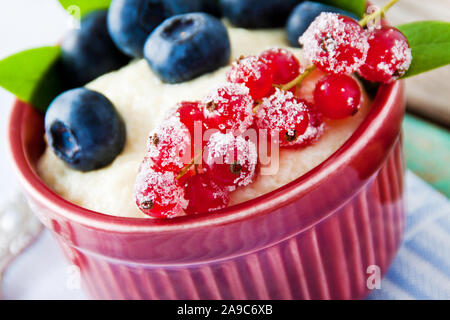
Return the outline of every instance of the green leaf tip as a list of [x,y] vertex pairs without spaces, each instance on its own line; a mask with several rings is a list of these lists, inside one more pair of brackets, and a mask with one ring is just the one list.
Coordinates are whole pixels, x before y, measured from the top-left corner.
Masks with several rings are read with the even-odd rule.
[[8,57],[0,61],[0,86],[11,92],[21,100],[30,104],[41,111],[45,111],[53,98],[63,90],[63,84],[60,69],[60,59],[61,51],[58,46],[50,46],[26,50]]
[[411,48],[412,56],[412,60],[411,65],[407,72],[402,78],[413,76],[430,70],[450,64],[450,23],[441,21],[420,21],[396,26],[405,36],[407,38]]
[[108,9],[112,0],[59,0],[59,2],[65,10],[75,17],[78,15],[81,17],[87,13],[92,11]]
[[318,1],[332,6],[337,7],[356,14],[360,17],[364,15],[366,8],[366,0],[320,0]]

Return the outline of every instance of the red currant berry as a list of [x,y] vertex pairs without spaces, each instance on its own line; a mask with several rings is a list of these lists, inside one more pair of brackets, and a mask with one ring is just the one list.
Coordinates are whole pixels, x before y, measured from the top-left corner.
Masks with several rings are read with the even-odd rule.
[[175,115],[177,115],[182,123],[187,127],[193,138],[194,134],[195,122],[200,123],[203,130],[205,124],[203,112],[203,104],[199,101],[184,101],[177,104],[175,111]]
[[290,146],[298,144],[297,138],[303,134],[307,128],[309,120],[307,111],[308,107],[306,101],[300,99],[296,97],[290,92],[277,89],[275,93],[268,98],[265,98],[260,106],[259,106],[256,117],[256,122],[259,129],[267,129],[269,136],[276,137],[276,143],[282,146]]
[[263,58],[255,56],[248,56],[250,57],[240,58],[234,62],[231,69],[227,74],[227,80],[232,83],[237,83],[244,84],[249,90],[251,97],[255,100],[259,100],[265,96],[271,90],[273,81],[273,74],[267,62]]
[[236,134],[242,133],[250,127],[253,122],[254,115],[253,112],[253,100],[249,94],[249,89],[240,84],[228,83],[207,94],[204,103],[204,115],[207,127],[211,129],[218,129],[224,133],[228,130],[232,131]]
[[337,74],[349,74],[355,72],[365,61],[369,47],[366,33],[362,27],[354,19],[344,16],[332,13],[321,13],[311,24],[299,40],[303,47],[304,56],[313,63],[320,69],[326,72]]
[[361,88],[355,79],[347,75],[331,75],[317,82],[314,92],[314,97],[316,108],[326,117],[333,119],[342,119],[354,115],[359,109],[361,102]]
[[162,122],[161,125],[156,128],[150,133],[147,144],[148,146],[148,157],[160,168],[167,171],[177,172],[187,164],[190,163],[193,156],[191,150],[191,137],[189,131],[178,117],[170,117]]
[[365,63],[360,67],[359,72],[364,79],[376,82],[382,82],[386,83],[397,79],[406,73],[409,67],[412,59],[411,50],[405,36],[397,29],[392,27],[383,26],[378,29],[375,29],[370,33],[368,42],[370,46]]
[[213,181],[208,175],[201,174],[190,176],[185,183],[185,197],[189,202],[185,212],[188,214],[195,214],[199,213],[210,212],[224,208],[228,205],[230,198],[229,190],[226,187],[220,186]]
[[301,85],[296,89],[295,96],[307,101],[307,107],[309,121],[308,126],[306,130],[298,139],[298,146],[306,146],[318,140],[319,137],[324,133],[326,124],[324,121],[323,116],[317,109],[317,108],[314,104],[314,92],[317,82],[327,76],[323,72],[317,69],[312,72],[302,81]]
[[308,116],[309,120],[307,128],[303,134],[297,138],[297,146],[305,146],[309,145],[318,140],[319,137],[324,133],[325,129],[325,123],[322,114],[318,112],[315,106],[311,104],[308,104]]
[[175,173],[168,171],[163,172],[161,169],[155,166],[146,158],[140,168],[136,179],[135,188],[135,200],[138,207],[142,212],[155,218],[171,218],[179,215],[183,215],[184,210],[187,206],[187,201],[184,197],[184,190],[177,179]]
[[178,117],[180,120],[186,127],[189,131],[191,139],[191,153],[192,157],[200,153],[203,148],[203,134],[208,128],[206,124],[203,112],[203,104],[199,101],[184,101],[177,104],[177,106],[169,113],[169,117],[174,116]]
[[279,48],[272,48],[263,52],[260,57],[266,60],[269,66],[273,73],[273,83],[278,85],[285,84],[291,81],[297,77],[300,73],[300,63],[293,53],[287,50]]
[[245,186],[252,182],[255,176],[258,158],[256,146],[251,140],[247,140],[240,136],[235,136],[231,133],[225,134],[218,132],[211,136],[205,148],[204,167],[207,174],[218,184],[225,186],[231,187],[230,191],[237,186]]

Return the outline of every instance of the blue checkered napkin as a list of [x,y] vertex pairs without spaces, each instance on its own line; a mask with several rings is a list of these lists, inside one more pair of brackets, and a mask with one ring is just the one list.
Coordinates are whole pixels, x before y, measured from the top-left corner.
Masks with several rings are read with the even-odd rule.
[[397,256],[382,282],[380,289],[374,289],[367,299],[450,299],[450,200],[409,171],[406,176],[407,217],[406,231],[402,246],[399,251]]

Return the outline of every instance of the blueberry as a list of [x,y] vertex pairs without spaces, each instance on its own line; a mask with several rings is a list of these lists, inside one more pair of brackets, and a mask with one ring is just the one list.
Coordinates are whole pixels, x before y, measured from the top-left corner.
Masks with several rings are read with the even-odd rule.
[[235,26],[246,28],[264,28],[281,27],[285,25],[287,17],[291,11],[301,0],[220,0],[223,15],[229,19]]
[[225,27],[220,20],[206,13],[189,13],[191,14],[178,15],[168,19],[157,28],[150,36],[145,44],[144,51],[144,55],[150,66],[153,70],[163,82],[172,83],[178,83],[189,80],[206,73],[213,71],[229,62],[230,54],[230,43],[227,31]]
[[89,13],[81,19],[80,29],[74,29],[65,36],[61,44],[62,54],[62,64],[65,75],[71,87],[75,87],[82,86],[103,74],[117,69],[123,66],[129,62],[129,58],[118,50],[108,34],[106,21],[107,13],[106,9]]
[[299,38],[314,20],[320,13],[325,12],[329,12],[342,14],[348,16],[357,20],[360,19],[356,15],[347,11],[331,6],[316,2],[309,1],[305,1],[297,6],[292,12],[288,19],[286,27],[286,30],[288,37],[289,44],[295,47],[300,47],[298,40]]
[[100,93],[83,88],[77,88],[65,92],[56,97],[51,104],[45,115],[45,128],[48,144],[55,154],[72,168],[81,171],[89,171],[101,168],[110,164],[123,149],[126,138],[125,124],[113,105],[107,98]]
[[201,11],[205,0],[113,0],[110,6],[108,16],[108,29],[112,38],[118,47],[125,53],[130,56],[139,58],[143,56],[143,46],[150,33],[167,18],[179,14]]

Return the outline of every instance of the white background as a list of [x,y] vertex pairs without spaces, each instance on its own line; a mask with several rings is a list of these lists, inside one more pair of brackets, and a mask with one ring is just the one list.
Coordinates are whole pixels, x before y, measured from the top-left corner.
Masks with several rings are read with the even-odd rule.
[[[56,0],[0,0],[0,59],[22,50],[45,45],[54,45],[62,36],[69,26],[69,18]],[[11,170],[10,161],[6,151],[6,133],[7,123],[14,98],[10,93],[0,88],[0,196],[0,204],[10,197],[17,187],[16,178]]]
[[[0,294],[3,299],[80,299],[84,298],[83,293],[75,288],[71,288],[69,280],[74,271],[67,265],[55,243],[47,231],[45,232],[32,247],[15,261],[6,272]],[[71,20],[56,0],[0,0],[0,59],[25,49],[47,45],[55,45],[71,25]],[[9,156],[6,149],[6,132],[8,120],[14,98],[12,94],[0,88],[0,205],[18,191],[18,184],[11,167]],[[46,263],[36,263],[44,259]]]

